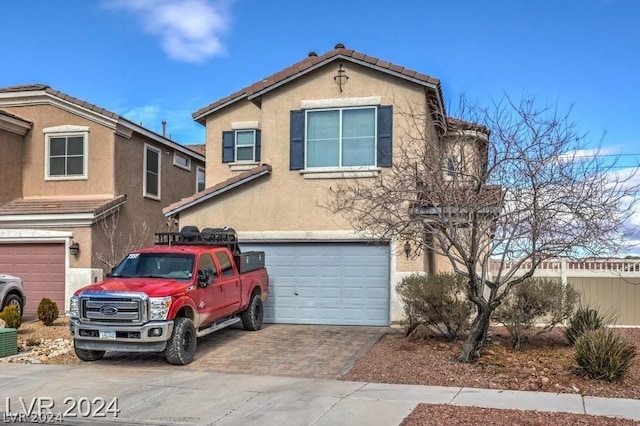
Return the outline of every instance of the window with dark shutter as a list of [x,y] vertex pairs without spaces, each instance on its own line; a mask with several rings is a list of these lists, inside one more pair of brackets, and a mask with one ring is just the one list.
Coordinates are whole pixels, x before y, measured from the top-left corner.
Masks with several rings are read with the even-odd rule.
[[296,111],[291,111],[290,116],[290,170],[300,170],[304,169],[304,160],[305,148],[304,129],[305,125],[304,120],[305,119],[303,110],[298,110]]
[[235,162],[235,133],[232,131],[224,131],[222,134],[222,162],[224,163]]
[[392,106],[379,106],[377,107],[360,107],[291,111],[290,132],[290,169],[295,170],[323,168],[352,168],[365,166],[392,167],[392,138],[393,116]]
[[392,167],[392,138],[393,116],[393,111],[392,106],[378,106],[377,141],[377,163],[378,167]]

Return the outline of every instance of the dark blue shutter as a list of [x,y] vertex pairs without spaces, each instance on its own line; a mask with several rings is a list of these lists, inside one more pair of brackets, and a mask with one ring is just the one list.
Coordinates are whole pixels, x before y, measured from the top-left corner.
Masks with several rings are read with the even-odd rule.
[[299,170],[304,169],[304,156],[305,152],[304,139],[304,133],[305,123],[304,121],[305,115],[303,110],[290,111],[290,170]]
[[259,130],[255,130],[255,162],[260,162],[261,160],[261,131]]
[[377,167],[392,167],[392,138],[393,116],[393,111],[392,106],[378,106],[378,120],[377,124],[378,128],[377,153]]
[[235,135],[233,131],[224,131],[222,134],[222,162],[224,163],[235,162]]

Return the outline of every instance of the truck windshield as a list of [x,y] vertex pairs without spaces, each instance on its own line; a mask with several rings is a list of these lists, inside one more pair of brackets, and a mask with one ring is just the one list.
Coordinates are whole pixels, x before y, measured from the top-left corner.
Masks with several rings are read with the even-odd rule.
[[112,277],[129,278],[143,277],[148,278],[165,278],[182,279],[187,280],[192,278],[193,274],[194,262],[195,256],[187,254],[161,253],[131,253],[114,269],[111,275]]

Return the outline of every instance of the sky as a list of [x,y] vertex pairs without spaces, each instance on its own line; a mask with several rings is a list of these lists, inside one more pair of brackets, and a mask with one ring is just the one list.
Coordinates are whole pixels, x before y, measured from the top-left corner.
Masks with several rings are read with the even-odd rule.
[[507,94],[512,97],[535,96],[538,101],[557,104],[561,111],[572,107],[571,117],[593,147],[601,146],[604,154],[619,156],[621,165],[636,165],[640,159],[639,110],[637,100],[640,90],[640,0],[407,0],[396,2],[381,0],[24,0],[3,2],[0,11],[0,39],[2,43],[0,66],[0,87],[40,83],[112,111],[161,134],[161,121],[167,120],[167,134],[178,143],[204,143],[205,129],[191,119],[192,112],[305,58],[311,50],[321,54],[332,49],[337,42],[355,50],[441,79],[446,104],[454,106],[461,94],[480,105]]

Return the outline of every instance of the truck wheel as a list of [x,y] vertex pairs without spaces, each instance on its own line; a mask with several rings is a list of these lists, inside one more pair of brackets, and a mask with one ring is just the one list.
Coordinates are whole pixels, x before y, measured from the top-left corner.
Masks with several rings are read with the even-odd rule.
[[22,302],[20,297],[14,294],[8,295],[5,301],[4,307],[9,306],[14,306],[21,317],[22,315]]
[[257,294],[253,294],[250,304],[248,308],[241,316],[243,326],[245,330],[254,331],[260,330],[263,322],[263,303],[261,297]]
[[77,357],[83,361],[97,361],[103,358],[105,351],[88,350],[82,349],[77,348],[74,343],[74,350]]
[[175,365],[185,365],[190,363],[194,358],[197,342],[197,338],[195,328],[193,322],[188,318],[184,317],[180,317],[175,319],[173,332],[171,337],[167,344],[165,351],[165,355],[168,362]]

